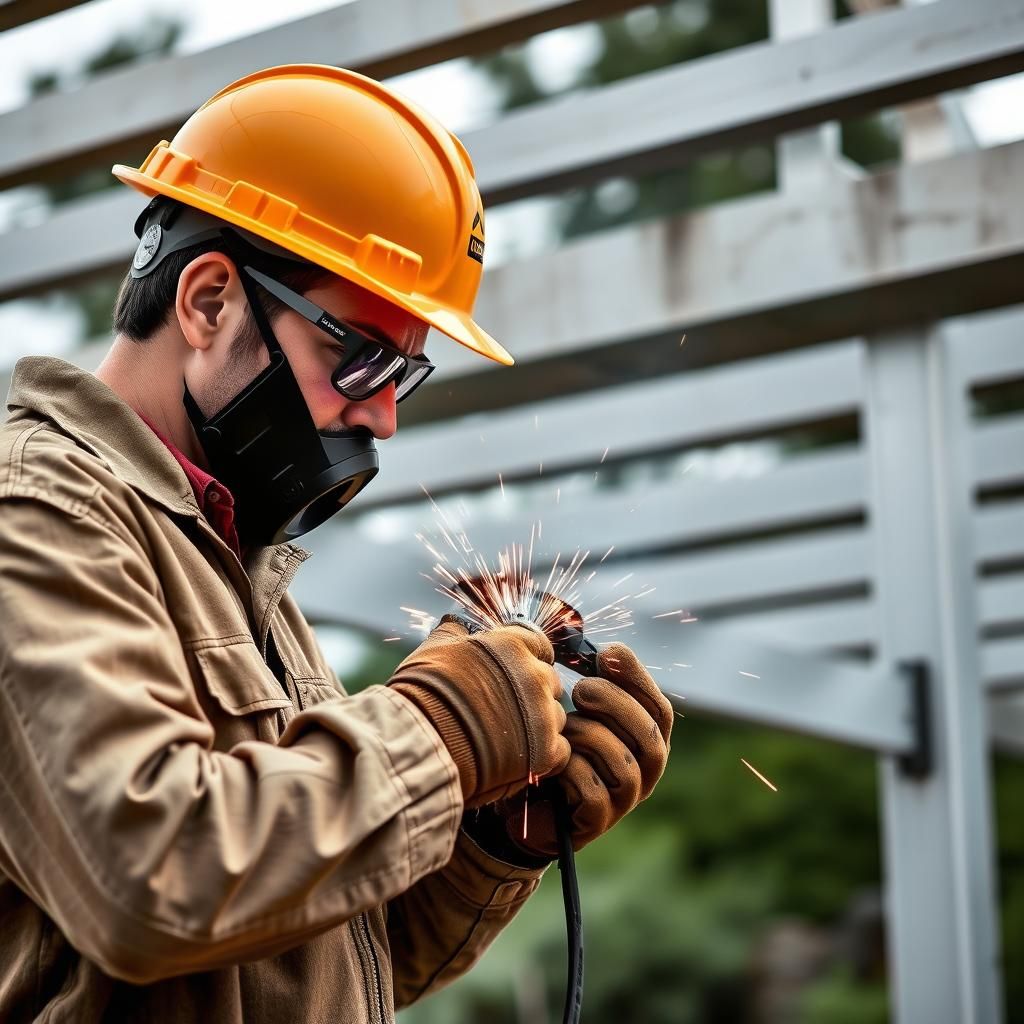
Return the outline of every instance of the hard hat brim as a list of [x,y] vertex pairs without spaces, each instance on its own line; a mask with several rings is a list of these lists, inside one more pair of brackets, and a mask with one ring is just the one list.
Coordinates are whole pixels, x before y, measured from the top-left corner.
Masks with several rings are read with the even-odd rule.
[[484,330],[465,312],[445,306],[415,292],[407,293],[388,287],[362,271],[355,263],[336,252],[292,232],[276,230],[257,220],[214,200],[207,194],[197,189],[177,186],[157,179],[135,168],[117,164],[112,169],[113,176],[148,197],[161,195],[174,199],[257,235],[352,282],[401,308],[465,347],[501,365],[514,366],[514,360],[510,353]]

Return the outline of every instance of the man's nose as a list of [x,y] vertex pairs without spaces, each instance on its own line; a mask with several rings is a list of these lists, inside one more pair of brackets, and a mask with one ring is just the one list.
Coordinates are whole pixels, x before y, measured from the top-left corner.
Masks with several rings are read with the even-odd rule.
[[385,440],[391,437],[397,429],[396,382],[391,382],[381,391],[369,398],[362,401],[348,401],[342,415],[342,420],[346,427],[350,429],[360,426],[369,429],[376,439]]

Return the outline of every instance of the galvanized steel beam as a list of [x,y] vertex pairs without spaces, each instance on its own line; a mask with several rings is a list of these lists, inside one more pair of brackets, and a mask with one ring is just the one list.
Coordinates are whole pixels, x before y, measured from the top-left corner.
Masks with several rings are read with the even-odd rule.
[[894,668],[857,666],[803,652],[787,651],[742,631],[727,626],[707,626],[688,635],[685,645],[685,660],[693,668],[673,670],[661,647],[666,631],[645,623],[629,642],[647,662],[660,667],[650,669],[664,692],[685,698],[675,706],[685,714],[689,708],[897,755],[910,754],[914,745],[914,712],[905,678]]
[[[903,322],[916,315],[943,316],[1019,301],[1024,297],[1024,207],[1017,198],[1024,175],[1024,142],[914,166],[806,194],[755,197],[683,216],[603,233],[491,272],[484,281],[476,316],[519,358],[518,368],[501,370],[452,343],[433,344],[440,370],[404,415],[405,424],[576,392],[629,378],[648,378],[699,366],[773,352]],[[0,297],[63,280],[99,265],[96,253],[131,252],[130,220],[138,204],[134,196],[117,219],[107,198],[66,211],[42,227],[7,233],[0,255]]]
[[[578,466],[597,469],[606,458],[613,462],[640,454],[763,434],[799,424],[853,416],[863,400],[863,351],[858,341],[846,341],[797,352],[707,369],[691,374],[668,372],[658,379],[578,395],[568,394],[549,401],[531,402],[482,416],[404,428],[382,447],[381,470],[360,508],[421,496],[420,482],[436,495],[465,486],[476,488],[495,482],[498,471],[509,481],[537,476],[542,466],[546,476]],[[458,452],[458,458],[438,459],[440,452]]]
[[812,35],[749,46],[661,70],[513,113],[494,126],[467,134],[465,140],[479,173],[486,198],[493,202],[618,174],[635,174],[679,164],[697,155],[814,126],[831,119],[843,119],[1024,69],[1024,8],[1015,0],[945,1],[846,21]]
[[939,330],[910,330],[872,337],[868,343],[867,443],[872,466],[873,494],[870,516],[875,534],[873,586],[879,602],[879,656],[886,665],[911,660],[925,664],[932,682],[935,770],[927,779],[908,778],[894,758],[884,758],[881,767],[888,940],[895,1019],[901,1022],[956,1021],[960,1024],[996,1024],[1001,1018],[988,761],[987,718],[981,676],[973,541],[966,399],[961,379],[950,372],[948,343]]

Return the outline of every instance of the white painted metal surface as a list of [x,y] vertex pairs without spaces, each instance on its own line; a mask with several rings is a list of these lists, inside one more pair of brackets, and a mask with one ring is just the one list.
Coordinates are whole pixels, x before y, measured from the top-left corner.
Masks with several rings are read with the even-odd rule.
[[996,970],[998,955],[986,719],[980,676],[974,554],[971,533],[966,399],[960,381],[950,372],[949,345],[939,328],[875,336],[868,343],[867,439],[873,471],[871,515],[876,533],[874,580],[880,607],[879,661],[885,665],[918,659],[928,666],[932,685],[934,771],[925,780],[908,778],[893,758],[884,759],[881,768],[888,937],[895,1013],[898,1022],[981,1024],[1001,1020],[1001,997]]
[[[1024,309],[992,309],[1024,301],[1024,143],[949,155],[862,178],[839,173],[834,121],[1024,68],[1024,8],[1018,0],[940,0],[828,25],[831,5],[823,0],[772,0],[774,40],[536,105],[465,136],[486,194],[500,200],[623,172],[638,173],[718,147],[780,136],[780,191],[585,238],[487,275],[477,317],[517,354],[518,368],[500,372],[453,345],[434,345],[440,367],[417,405],[417,424],[381,447],[382,475],[346,515],[309,538],[316,552],[296,580],[296,594],[312,617],[385,634],[405,623],[399,604],[440,601],[417,573],[430,565],[425,550],[410,540],[409,517],[426,519],[420,482],[447,506],[473,503],[472,538],[486,552],[527,537],[539,514],[545,525],[539,560],[579,547],[615,551],[602,568],[603,582],[628,575],[657,590],[638,602],[630,640],[671,690],[696,708],[874,749],[881,755],[890,933],[897,1024],[992,1024],[999,1021],[987,743],[1024,754],[1024,413],[968,419],[970,390],[1024,378]],[[207,52],[133,66],[0,116],[0,185],[80,164],[177,122],[225,82],[257,66],[292,60],[337,60],[385,75],[492,48],[542,29],[633,6],[630,0],[459,2],[452,0],[359,0]],[[0,244],[0,297],[12,297],[123,264],[134,246],[130,228],[141,201],[124,190],[63,207],[39,226],[9,231]],[[894,758],[913,742],[907,689],[898,662],[921,659],[931,667],[935,769],[924,781],[902,776]],[[846,430],[840,444],[795,458],[781,456],[778,438],[791,428],[836,428]],[[593,489],[592,478],[614,471],[646,481],[630,490]],[[745,476],[716,471],[730,443],[750,460]],[[681,604],[700,619],[689,625],[652,617]],[[679,456],[658,471],[638,465],[657,452]],[[531,495],[531,486],[562,487],[558,503]],[[388,516],[400,518],[404,534],[386,540]],[[1,14],[25,21],[28,7],[9,3]],[[490,501],[500,473],[508,499]],[[359,580],[357,602],[338,582]]]
[[195,109],[230,82],[265,67],[290,63],[323,63],[355,68],[378,78],[397,74],[455,57],[494,50],[538,32],[634,5],[636,0],[376,0],[344,4],[196,53],[142,62],[105,73],[72,92],[41,97],[0,117],[0,187],[8,187],[33,169],[83,154],[109,154],[112,146],[156,134],[183,123]]

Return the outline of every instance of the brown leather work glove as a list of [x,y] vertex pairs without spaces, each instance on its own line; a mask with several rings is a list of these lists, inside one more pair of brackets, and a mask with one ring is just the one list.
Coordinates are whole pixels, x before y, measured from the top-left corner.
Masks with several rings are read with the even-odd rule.
[[388,685],[415,704],[430,719],[457,765],[466,807],[478,807],[525,788],[531,772],[540,777],[560,773],[570,758],[569,742],[561,735],[567,715],[558,701],[563,687],[553,666],[553,648],[545,636],[516,625],[470,635],[464,625],[446,616],[423,643],[398,666]]
[[[626,645],[612,644],[599,655],[599,670],[603,676],[579,679],[571,696],[577,710],[568,715],[564,733],[573,750],[567,766],[549,785],[558,784],[567,800],[573,825],[573,846],[577,851],[612,827],[652,792],[667,764],[674,713],[670,703],[635,655]],[[503,801],[496,809],[505,819],[508,836],[517,847],[534,856],[556,856],[557,846],[553,808],[541,789],[530,788],[528,813],[523,798]],[[528,827],[523,837],[524,814]]]

